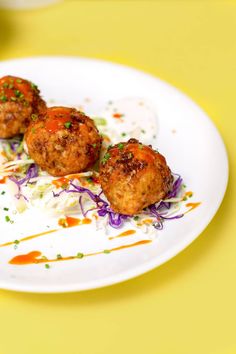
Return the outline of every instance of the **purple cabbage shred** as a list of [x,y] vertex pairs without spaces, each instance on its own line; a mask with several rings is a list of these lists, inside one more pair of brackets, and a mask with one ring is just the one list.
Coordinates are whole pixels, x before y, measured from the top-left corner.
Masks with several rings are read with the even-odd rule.
[[[110,207],[107,201],[101,198],[102,192],[98,194],[93,193],[92,191],[84,187],[75,185],[71,179],[69,189],[64,189],[57,193],[53,192],[53,197],[59,197],[63,193],[72,193],[87,194],[91,200],[95,203],[95,207],[91,208],[86,211],[84,209],[82,201],[82,194],[79,198],[79,203],[83,216],[86,217],[89,212],[93,210],[97,210],[98,216],[103,217],[108,216],[109,225],[115,228],[120,228],[124,223],[127,219],[131,218],[131,216],[118,213],[114,212]],[[156,221],[152,224],[156,229],[161,230],[163,229],[163,220],[172,220],[181,218],[185,214],[181,214],[170,217],[166,216],[166,215],[171,207],[171,203],[162,201],[159,203],[153,204],[146,208],[144,213],[152,217],[156,217]],[[183,181],[180,175],[175,174],[176,178],[173,184],[172,189],[168,194],[166,198],[167,199],[173,198],[177,197],[180,191]]]

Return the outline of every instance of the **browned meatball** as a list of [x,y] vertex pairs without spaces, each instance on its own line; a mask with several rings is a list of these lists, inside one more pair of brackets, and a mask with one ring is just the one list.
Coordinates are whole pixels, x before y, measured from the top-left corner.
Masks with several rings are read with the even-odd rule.
[[131,139],[125,143],[120,143],[108,149],[108,150],[101,162],[100,167],[100,182],[105,195],[110,203],[112,209],[116,212],[129,215],[133,215],[139,213],[146,207],[164,198],[170,190],[172,184],[173,178],[170,170],[166,163],[165,158],[159,153],[155,151],[149,146],[143,145],[135,139]]
[[4,77],[0,78],[0,138],[10,138],[18,134],[21,134],[25,132],[26,128],[29,124],[32,115],[41,113],[46,107],[45,103],[39,95],[40,91],[38,90],[37,86],[29,81],[17,77],[9,76]]
[[102,140],[96,127],[93,121],[83,113],[72,108],[60,107],[50,107],[44,114],[40,115],[36,120],[31,123],[26,132],[25,139],[28,149],[29,154],[42,169],[54,176],[62,176],[79,172],[86,170],[95,163],[99,156]]

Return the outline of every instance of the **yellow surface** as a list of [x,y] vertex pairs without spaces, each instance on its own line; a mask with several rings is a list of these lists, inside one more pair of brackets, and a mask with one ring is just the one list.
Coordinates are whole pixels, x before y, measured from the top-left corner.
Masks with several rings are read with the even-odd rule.
[[[74,294],[46,295],[28,294],[0,291],[0,354],[66,354],[116,354],[127,353],[144,354],[236,354],[236,311],[235,300],[236,244],[235,207],[236,203],[234,182],[235,168],[231,165],[230,180],[227,194],[217,215],[206,230],[194,243],[178,256],[159,268],[136,279],[114,286],[98,290]],[[140,1],[72,1],[33,11],[0,12],[0,59],[38,55],[76,55],[100,58],[127,64],[147,71],[172,83],[188,94],[206,110],[221,132],[227,147],[231,164],[235,158],[236,96],[236,3],[224,1],[153,1],[148,2]]]

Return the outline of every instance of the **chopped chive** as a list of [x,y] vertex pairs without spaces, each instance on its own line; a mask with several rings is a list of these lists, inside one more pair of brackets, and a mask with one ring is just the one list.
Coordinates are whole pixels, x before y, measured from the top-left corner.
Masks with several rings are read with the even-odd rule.
[[62,257],[62,255],[61,254],[57,254],[56,258],[57,256],[57,259],[61,259]]
[[15,90],[14,92],[16,97],[20,97],[21,93],[19,90]]
[[141,132],[144,134],[147,132],[143,129],[141,129]]
[[124,144],[123,143],[119,143],[118,145],[118,149],[122,150],[124,148]]
[[17,245],[21,242],[19,240],[15,240],[14,243],[15,244]]
[[9,208],[4,207],[3,210],[5,211],[9,211]]
[[10,218],[7,214],[5,217],[5,221],[8,222],[10,222],[11,219]]
[[84,257],[84,254],[79,252],[80,253],[77,253],[76,257],[80,259]]
[[69,121],[65,123],[64,125],[68,130],[70,128],[72,123]]
[[104,254],[108,254],[112,252],[109,250],[104,250],[103,252]]
[[30,84],[32,89],[37,90],[38,89],[37,85],[31,82]]
[[3,191],[2,190],[1,195],[3,195],[7,192]]
[[96,118],[93,118],[96,124],[96,125],[100,125],[103,126],[107,125],[107,123],[106,119],[98,117],[94,117]]
[[125,137],[127,135],[124,131],[121,135],[123,137]]
[[133,154],[130,152],[128,155],[129,160],[130,159],[133,158]]
[[0,97],[0,99],[2,102],[6,102],[7,101],[7,97],[4,95]]
[[50,268],[50,265],[49,264],[45,264],[45,268],[48,269]]
[[139,220],[139,216],[135,215],[137,216],[134,216],[134,219],[135,221]]
[[101,161],[102,164],[105,164],[110,157],[110,154],[108,153],[106,153]]
[[38,119],[38,115],[36,114],[32,114],[31,117],[32,120],[35,121]]

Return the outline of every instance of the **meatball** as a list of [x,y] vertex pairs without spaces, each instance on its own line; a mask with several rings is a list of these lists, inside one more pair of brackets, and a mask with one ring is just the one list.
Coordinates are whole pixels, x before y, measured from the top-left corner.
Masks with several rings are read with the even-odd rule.
[[31,119],[32,114],[38,114],[45,110],[46,106],[45,102],[42,99],[39,94],[40,92],[35,84],[29,81],[25,80],[21,78],[10,76],[7,76],[0,78],[0,138],[10,138],[16,135],[24,133]]
[[95,163],[99,156],[102,140],[96,127],[93,121],[83,113],[73,108],[61,107],[52,107],[47,109],[44,113],[38,116],[29,126],[25,135],[25,140],[30,157],[44,170],[54,176],[62,176],[79,172],[86,170]]
[[139,213],[146,207],[159,201],[164,198],[170,190],[173,182],[173,177],[164,157],[159,153],[151,148],[151,146],[146,146],[142,144],[135,139],[130,139],[128,142],[116,144],[108,150],[101,161],[100,168],[100,182],[104,193],[110,203],[112,209],[116,212],[128,215],[133,215]]

